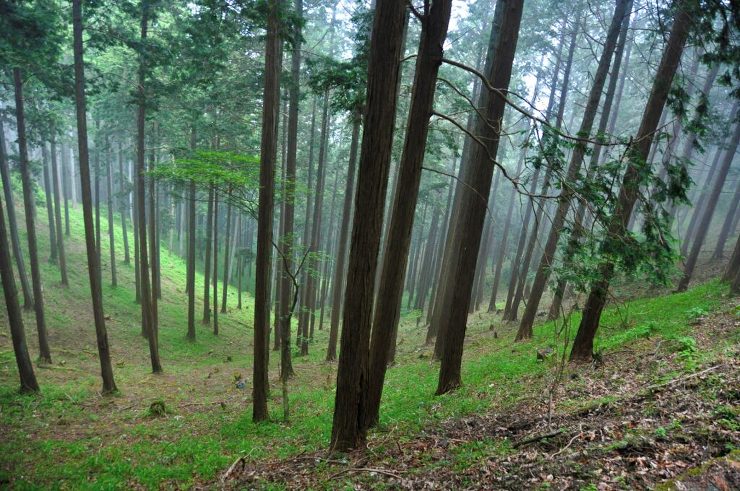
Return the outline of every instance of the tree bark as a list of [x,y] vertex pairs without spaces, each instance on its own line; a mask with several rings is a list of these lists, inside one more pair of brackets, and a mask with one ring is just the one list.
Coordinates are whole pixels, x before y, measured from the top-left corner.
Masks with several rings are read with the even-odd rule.
[[267,401],[268,383],[268,335],[270,327],[270,299],[272,242],[273,226],[274,180],[277,149],[277,138],[279,118],[280,70],[282,59],[281,39],[279,33],[281,26],[279,11],[279,0],[268,0],[268,22],[265,61],[265,73],[262,122],[260,179],[255,296],[253,378],[253,421],[258,422],[268,419]]
[[355,186],[356,162],[362,123],[362,116],[357,108],[352,114],[352,133],[348,166],[348,172],[345,190],[343,207],[334,274],[330,328],[326,361],[335,361],[337,356],[336,350],[340,318],[342,314],[343,295],[346,276],[346,267],[348,238],[352,216],[352,205],[355,192]]
[[20,243],[18,231],[14,199],[12,192],[12,187],[10,176],[4,129],[2,122],[2,118],[0,118],[0,173],[3,183],[3,189],[8,215],[8,223],[13,255],[15,259],[24,299],[24,310],[31,310],[34,304],[33,299],[32,289],[28,279],[22,249]]
[[728,282],[732,283],[734,293],[738,293],[737,289],[733,287],[736,283],[736,279],[740,273],[740,237],[739,235],[734,248],[733,253],[726,269],[722,278],[722,282]]
[[[2,200],[0,200],[0,274],[2,283],[13,347],[20,378],[20,389],[22,393],[39,391],[39,386],[36,379],[26,342],[23,318],[18,298],[12,267],[8,237],[5,222]],[[0,156],[4,159],[4,152]]]
[[115,250],[114,220],[113,199],[112,170],[110,149],[107,134],[105,138],[106,148],[106,160],[107,172],[106,176],[107,194],[107,212],[108,230],[109,246],[110,260],[111,282],[111,286],[116,287],[117,285],[117,276]]
[[353,283],[346,286],[339,360],[331,442],[331,449],[338,451],[346,451],[363,445],[366,438],[366,402],[369,379],[369,346],[375,283],[393,139],[401,56],[407,5],[396,0],[377,0],[370,42],[365,127],[361,146],[357,190],[347,276]]
[[[138,236],[139,263],[142,319],[149,343],[150,359],[153,373],[160,373],[162,369],[158,349],[158,331],[154,316],[153,305],[154,297],[151,284],[147,234],[146,199],[145,124],[146,110],[145,87],[144,89],[146,69],[144,53],[139,54],[138,81],[137,122],[137,192],[138,218],[137,222]],[[144,48],[146,41],[148,28],[149,0],[142,0],[141,7],[141,20],[140,24],[141,40]]]
[[212,311],[213,317],[213,335],[219,335],[218,314],[218,244],[218,191],[214,189],[213,221],[213,262],[212,267],[213,273],[213,297],[212,301],[213,307]]
[[[623,178],[616,206],[607,228],[606,239],[601,246],[602,253],[618,245],[625,233],[628,222],[638,194],[640,174],[650,165],[647,159],[660,116],[662,112],[688,36],[692,22],[692,11],[698,7],[697,0],[679,0],[673,4],[677,9],[665,50],[655,76],[650,96],[646,104],[641,123],[628,156],[628,165]],[[570,355],[572,361],[590,361],[593,353],[593,342],[606,301],[610,281],[614,273],[614,262],[605,259],[599,267],[600,278],[592,285]],[[740,136],[740,131],[735,132]]]
[[317,287],[321,261],[318,256],[321,243],[323,200],[326,171],[326,158],[328,142],[328,134],[330,125],[329,106],[329,92],[327,88],[324,93],[324,102],[321,126],[321,137],[318,160],[312,222],[311,237],[309,247],[309,255],[307,261],[309,272],[306,284],[306,292],[307,297],[306,306],[308,310],[306,321],[309,327],[308,339],[303,340],[301,346],[301,354],[308,354],[308,341],[314,338],[315,315],[317,299]]
[[226,312],[227,297],[229,276],[228,273],[230,252],[232,220],[232,207],[230,201],[230,190],[227,199],[227,206],[226,223],[225,238],[226,236],[224,255],[223,266],[222,295],[220,311],[224,315]]
[[74,187],[73,176],[74,163],[69,161],[69,150],[62,144],[62,155],[61,164],[63,172],[61,178],[61,182],[64,199],[65,229],[65,234],[68,238],[70,234],[69,203],[70,187]]
[[[188,341],[194,342],[196,338],[195,321],[195,260],[196,256],[195,252],[196,242],[196,188],[195,181],[191,180],[189,184],[189,191],[188,216],[189,220],[188,227],[188,257],[187,280],[188,302],[187,310],[188,312],[188,328],[186,337]],[[190,132],[190,148],[191,152],[195,152],[196,148],[196,132],[194,124]]]
[[34,306],[39,342],[40,359],[46,363],[51,363],[51,358],[45,317],[40,268],[38,256],[35,220],[36,222],[36,211],[26,137],[22,71],[18,68],[13,68],[14,87],[15,95],[19,158],[25,213],[28,246],[31,269],[31,277],[33,289]]
[[58,260],[57,245],[55,228],[54,211],[52,200],[52,188],[50,175],[51,173],[50,166],[46,144],[42,142],[41,146],[42,160],[42,169],[45,194],[45,199],[47,211],[47,219],[49,230],[49,236],[50,254],[48,260],[49,264],[57,264]]
[[[478,117],[475,133],[486,143],[485,148],[479,144],[473,148],[469,171],[465,181],[473,189],[462,189],[460,206],[449,237],[455,238],[451,259],[451,274],[448,279],[447,296],[442,313],[438,341],[442,338],[441,363],[439,378],[436,394],[441,395],[461,386],[461,365],[468,310],[475,268],[476,256],[479,246],[487,208],[487,203],[494,167],[491,160],[496,158],[501,134],[505,105],[504,99],[493,94],[487,90],[483,90],[479,102],[486,119]],[[486,74],[492,86],[504,92],[508,91],[518,39],[524,0],[509,0],[496,4],[496,18],[501,8],[500,25],[494,21],[489,48],[488,70]]]
[[118,195],[121,221],[121,227],[123,239],[124,251],[124,264],[130,264],[130,253],[127,223],[128,201],[129,203],[128,192],[124,193],[124,183],[128,182],[124,175],[123,158],[122,147],[119,140],[118,145],[119,180],[119,197]]
[[[61,285],[68,286],[68,279],[66,257],[66,253],[64,241],[64,236],[62,230],[62,220],[60,202],[60,198],[59,175],[57,162],[55,133],[52,131],[51,142],[51,174],[53,194],[55,228],[57,248],[61,278]],[[49,239],[54,241],[54,238]]]
[[83,53],[81,0],[72,0],[73,19],[75,92],[77,129],[81,188],[83,201],[83,213],[87,259],[97,343],[103,383],[103,393],[110,394],[117,390],[114,380],[104,315],[102,299],[102,287],[100,279],[100,265],[95,248],[94,231],[90,185],[89,154],[87,132],[85,82]]
[[212,184],[209,188],[206,222],[206,237],[204,265],[204,292],[203,296],[204,300],[202,324],[210,324],[210,284],[212,237],[214,225],[213,215],[214,205],[214,190]]

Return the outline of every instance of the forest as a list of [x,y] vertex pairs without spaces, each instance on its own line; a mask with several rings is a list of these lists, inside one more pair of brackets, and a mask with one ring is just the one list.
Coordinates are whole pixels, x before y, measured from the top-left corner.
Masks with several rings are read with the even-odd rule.
[[0,489],[587,489],[740,490],[740,158],[740,2],[720,0],[0,0],[0,268],[3,306],[0,310]]

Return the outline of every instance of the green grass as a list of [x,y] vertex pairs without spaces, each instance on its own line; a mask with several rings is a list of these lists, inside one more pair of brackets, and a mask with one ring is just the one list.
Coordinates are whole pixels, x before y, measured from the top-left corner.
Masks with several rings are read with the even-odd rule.
[[[103,259],[104,297],[116,379],[121,394],[107,398],[99,397],[100,386],[82,241],[83,229],[80,209],[72,209],[72,240],[68,241],[70,288],[59,288],[57,267],[43,262],[48,318],[55,368],[36,369],[43,391],[35,397],[17,394],[17,375],[9,338],[0,336],[0,483],[11,480],[16,489],[109,489],[183,487],[214,478],[239,456],[255,459],[287,456],[328,447],[331,426],[336,365],[324,363],[327,330],[318,330],[309,356],[294,359],[297,376],[290,384],[291,423],[280,422],[282,403],[276,377],[278,356],[270,356],[272,395],[269,406],[272,422],[252,424],[249,388],[240,391],[232,384],[236,373],[251,380],[252,297],[244,296],[245,310],[235,311],[236,289],[230,288],[229,314],[220,316],[221,332],[218,338],[198,322],[197,342],[186,342],[185,265],[181,259],[162,248],[163,299],[160,304],[160,343],[164,375],[150,375],[146,342],[140,335],[138,306],[134,303],[133,267],[122,265],[123,242],[116,217],[119,288],[109,287],[107,231],[103,212]],[[535,348],[550,345],[562,351],[555,333],[562,326],[549,323],[536,327],[533,341],[513,344],[513,326],[503,326],[493,316],[476,314],[471,317],[463,367],[464,386],[453,394],[435,397],[438,365],[429,359],[430,348],[422,346],[423,335],[412,314],[405,316],[401,326],[398,363],[388,371],[381,410],[380,428],[370,437],[379,439],[390,430],[401,440],[411,439],[422,428],[439,420],[509,406],[532,393],[531,381],[544,379],[558,359],[537,363]],[[608,351],[643,338],[657,336],[677,342],[691,334],[690,323],[698,311],[711,312],[721,306],[724,287],[714,280],[680,294],[633,301],[626,306],[605,310],[596,348]],[[486,454],[505,454],[509,447],[503,442],[484,441],[458,447],[451,457],[456,468],[465,468]],[[48,255],[45,216],[39,207],[39,250],[43,259]],[[148,413],[149,405],[158,399],[165,403],[169,412],[158,418]],[[26,314],[26,327],[32,352],[36,354],[33,316]],[[203,277],[198,276],[196,290],[200,307]],[[500,336],[494,338],[488,327],[495,322]],[[579,319],[574,315],[570,325],[571,337]]]

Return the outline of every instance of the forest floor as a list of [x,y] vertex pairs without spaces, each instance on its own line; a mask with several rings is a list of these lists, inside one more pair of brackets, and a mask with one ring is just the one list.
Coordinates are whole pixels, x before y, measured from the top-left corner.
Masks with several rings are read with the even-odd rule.
[[641,329],[637,340],[603,353],[604,361],[597,364],[565,368],[561,382],[537,376],[523,378],[515,383],[526,384],[530,389],[514,403],[492,404],[492,409],[463,417],[455,417],[427,426],[416,435],[396,434],[385,427],[373,435],[366,450],[340,458],[321,451],[289,458],[255,462],[238,460],[215,482],[205,487],[222,486],[229,489],[283,487],[291,489],[402,489],[421,490],[458,489],[675,489],[740,490],[740,359],[737,310],[722,310],[695,320],[692,335],[672,339]]
[[[186,342],[185,266],[181,259],[162,248],[163,299],[160,303],[160,343],[164,374],[150,374],[146,340],[140,336],[139,308],[134,301],[133,266],[122,265],[123,241],[116,221],[119,287],[110,287],[107,226],[103,212],[104,298],[118,394],[102,398],[85,262],[81,213],[72,209],[72,238],[67,241],[70,287],[60,288],[56,267],[42,262],[53,365],[36,365],[42,393],[31,397],[17,394],[17,375],[4,310],[0,314],[0,489],[163,489],[200,487],[293,488],[530,488],[534,487],[631,488],[666,482],[703,463],[707,471],[680,479],[736,479],[738,435],[738,355],[740,332],[737,301],[726,297],[726,288],[715,280],[700,284],[686,292],[620,302],[605,311],[597,343],[603,364],[573,367],[561,364],[562,344],[578,323],[576,312],[567,324],[545,323],[537,327],[532,342],[512,343],[515,325],[502,323],[495,315],[476,313],[470,317],[463,369],[464,386],[453,394],[435,398],[437,367],[411,313],[405,316],[400,329],[398,360],[388,372],[379,428],[371,433],[367,453],[341,457],[327,456],[337,364],[324,362],[327,329],[317,330],[308,356],[294,358],[296,376],[289,385],[290,421],[284,422],[276,356],[270,356],[270,423],[251,423],[250,388],[252,337],[252,299],[246,295],[243,310],[237,310],[235,290],[230,288],[227,313],[219,316],[221,333],[215,337],[208,326],[198,324],[197,342]],[[45,216],[39,207],[39,254],[45,259],[49,251]],[[33,313],[26,313],[26,330],[32,357],[38,354]],[[536,349],[551,347],[555,355],[538,362]],[[202,305],[202,277],[198,275],[197,306]]]

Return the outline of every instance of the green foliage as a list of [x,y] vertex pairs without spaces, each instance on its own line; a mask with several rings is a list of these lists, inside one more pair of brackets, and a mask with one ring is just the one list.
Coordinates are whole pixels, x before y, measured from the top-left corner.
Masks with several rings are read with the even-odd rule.
[[198,150],[190,153],[182,152],[182,156],[176,158],[172,163],[161,164],[148,173],[155,179],[184,185],[194,182],[199,189],[206,189],[212,186],[230,203],[246,213],[256,216],[257,197],[259,189],[259,158],[228,151]]

